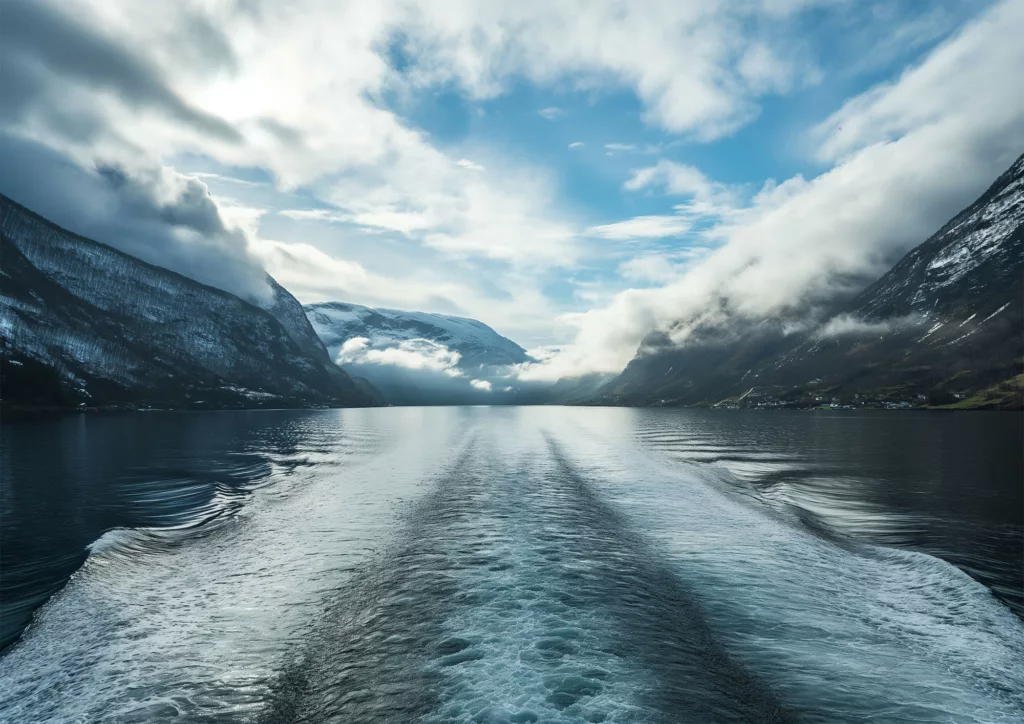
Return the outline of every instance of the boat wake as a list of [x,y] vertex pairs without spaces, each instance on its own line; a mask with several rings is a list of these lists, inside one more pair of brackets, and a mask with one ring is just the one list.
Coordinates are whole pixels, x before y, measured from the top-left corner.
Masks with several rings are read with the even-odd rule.
[[292,469],[277,482],[244,492],[219,491],[196,519],[177,526],[110,530],[92,545],[88,561],[0,663],[0,718],[12,721],[149,721],[366,722],[768,722],[815,721],[1014,722],[1024,716],[1024,626],[981,585],[948,563],[923,553],[863,544],[814,531],[769,505],[723,488],[721,466],[677,464],[622,436],[612,436],[578,410],[554,420],[545,410],[466,412],[420,432],[371,444],[341,461],[321,444],[323,464]]

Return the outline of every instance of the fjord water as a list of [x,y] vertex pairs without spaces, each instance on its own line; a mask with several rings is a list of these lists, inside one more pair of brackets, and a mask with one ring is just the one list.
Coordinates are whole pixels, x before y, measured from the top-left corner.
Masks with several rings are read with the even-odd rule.
[[539,408],[409,408],[76,416],[3,425],[1,451],[3,653],[0,657],[0,721],[449,722],[755,722],[759,721],[1016,722],[1024,717],[1022,418],[1013,413],[776,412]]

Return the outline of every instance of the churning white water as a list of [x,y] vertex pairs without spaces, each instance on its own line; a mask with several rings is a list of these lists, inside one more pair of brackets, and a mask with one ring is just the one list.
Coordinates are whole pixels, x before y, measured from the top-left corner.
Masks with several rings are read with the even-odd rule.
[[[113,721],[366,722],[740,722],[771,721],[1016,722],[1024,718],[1024,624],[976,578],[918,546],[883,544],[894,531],[916,531],[926,516],[870,496],[856,482],[879,478],[868,466],[854,471],[742,431],[732,436],[714,428],[729,422],[620,410],[547,408],[442,408],[326,411],[265,418],[185,464],[166,448],[162,465],[120,474],[125,482],[103,494],[147,513],[149,525],[112,525],[83,547],[84,562],[0,658],[0,720],[15,722]],[[191,416],[180,415],[168,425],[190,425]]]

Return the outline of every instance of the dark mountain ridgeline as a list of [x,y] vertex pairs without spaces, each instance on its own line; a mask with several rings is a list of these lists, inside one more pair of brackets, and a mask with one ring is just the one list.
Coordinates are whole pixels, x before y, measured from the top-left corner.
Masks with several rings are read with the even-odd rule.
[[1021,374],[1024,370],[1024,159],[1023,155],[972,205],[957,215],[933,236],[904,256],[891,270],[820,324],[799,326],[798,320],[767,319],[756,322],[735,322],[727,327],[698,327],[681,346],[673,345],[664,334],[649,335],[625,370],[589,401],[601,404],[656,405],[810,405],[836,401],[849,404],[921,404],[1000,408],[1021,408]]
[[382,402],[376,392],[334,365],[294,297],[268,277],[271,296],[265,309],[224,291],[204,285],[58,227],[4,196],[0,196],[0,339],[3,343],[1,400],[6,408],[77,407],[247,408],[251,407],[364,406]]

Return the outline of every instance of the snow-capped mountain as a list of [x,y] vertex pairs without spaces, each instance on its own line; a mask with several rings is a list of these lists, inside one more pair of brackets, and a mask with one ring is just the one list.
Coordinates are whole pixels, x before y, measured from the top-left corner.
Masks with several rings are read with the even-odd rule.
[[912,315],[937,323],[964,323],[971,330],[978,328],[982,320],[1008,302],[1020,302],[1021,266],[1024,261],[1024,154],[975,202],[955,217],[927,241],[911,251],[877,282],[869,287],[850,304],[849,313],[865,319],[880,320]]
[[306,305],[306,315],[333,359],[354,374],[365,377],[393,404],[446,404],[505,403],[518,400],[523,391],[513,378],[510,367],[530,360],[525,350],[478,320],[440,314],[375,308],[340,302]]
[[12,406],[124,405],[183,407],[238,407],[377,404],[380,400],[369,386],[355,382],[331,361],[294,297],[268,277],[271,294],[265,309],[226,292],[204,285],[58,227],[4,196],[0,196],[0,233],[2,273],[0,289],[0,332],[3,348],[3,401]]
[[524,349],[483,323],[473,319],[439,314],[369,307],[340,302],[305,305],[304,310],[315,331],[326,346],[332,357],[336,358],[344,342],[354,337],[367,338],[371,347],[413,339],[426,339],[460,354],[458,367],[468,372],[481,365],[507,365],[527,361],[529,357]]
[[856,396],[889,399],[970,400],[977,406],[1019,406],[1024,335],[1024,162],[1022,155],[978,200],[900,260],[888,273],[816,326],[795,333],[781,320],[763,320],[742,330],[720,330],[690,338],[684,348],[673,347],[656,334],[646,341],[631,364],[597,396],[600,401],[634,404],[696,404],[738,399],[850,399]]

